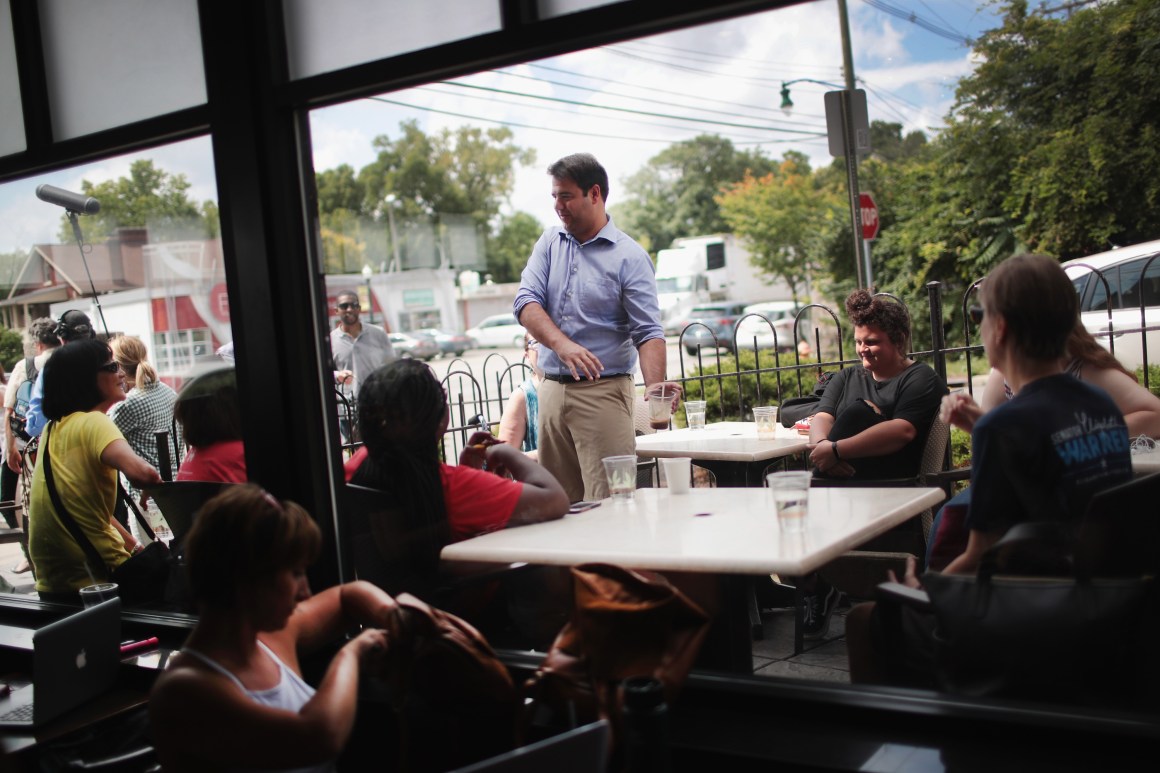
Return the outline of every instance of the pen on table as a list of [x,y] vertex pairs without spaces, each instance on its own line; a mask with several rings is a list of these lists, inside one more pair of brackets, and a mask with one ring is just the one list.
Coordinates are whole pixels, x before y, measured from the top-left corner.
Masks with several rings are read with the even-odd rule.
[[159,641],[158,637],[154,636],[143,640],[137,641],[131,641],[120,646],[120,654],[123,655],[129,654],[154,647],[158,645]]

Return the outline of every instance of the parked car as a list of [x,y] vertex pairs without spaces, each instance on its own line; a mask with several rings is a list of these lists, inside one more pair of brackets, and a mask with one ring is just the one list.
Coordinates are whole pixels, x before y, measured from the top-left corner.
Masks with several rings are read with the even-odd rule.
[[736,338],[738,347],[743,350],[751,350],[755,347],[760,350],[768,350],[776,347],[778,352],[793,352],[797,346],[794,334],[794,317],[770,320],[763,315],[753,314],[743,317],[736,327]]
[[401,357],[409,357],[429,361],[441,353],[439,347],[433,340],[426,338],[418,338],[404,333],[390,333],[389,338],[396,354]]
[[463,333],[451,333],[435,328],[425,328],[411,331],[410,335],[419,338],[425,338],[435,342],[444,356],[450,355],[461,356],[468,350],[476,347],[475,340]]
[[1148,360],[1151,364],[1160,364],[1160,329],[1148,330],[1146,340],[1140,330],[1145,327],[1160,326],[1160,256],[1160,239],[1113,250],[1062,264],[1078,292],[1082,323],[1106,347],[1112,350],[1117,358],[1128,370],[1133,371],[1144,363],[1144,340],[1147,344]]
[[487,348],[504,347],[513,347],[522,348],[526,331],[513,314],[509,313],[490,316],[481,321],[478,326],[468,329],[465,334],[476,341],[478,346]]
[[688,314],[688,325],[681,333],[680,342],[690,356],[695,356],[699,347],[709,352],[717,348],[733,352],[733,332],[738,320],[744,315],[747,304],[738,302],[723,302],[697,305]]

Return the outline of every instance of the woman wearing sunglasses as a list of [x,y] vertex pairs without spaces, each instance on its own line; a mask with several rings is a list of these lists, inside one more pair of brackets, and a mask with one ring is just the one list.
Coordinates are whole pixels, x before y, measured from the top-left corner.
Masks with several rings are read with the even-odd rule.
[[[161,483],[160,475],[147,461],[136,455],[105,411],[125,398],[124,375],[106,342],[85,339],[64,345],[46,362],[43,375],[43,410],[50,422],[41,439],[40,455],[33,477],[29,509],[29,550],[37,578],[36,588],[43,599],[78,602],[77,590],[98,581],[140,549],[140,544],[113,517],[118,491],[118,472],[123,473],[131,483],[139,487]],[[70,516],[99,554],[105,567],[87,567],[85,554],[63,519]],[[59,514],[46,474],[50,465],[55,496],[68,514]]]

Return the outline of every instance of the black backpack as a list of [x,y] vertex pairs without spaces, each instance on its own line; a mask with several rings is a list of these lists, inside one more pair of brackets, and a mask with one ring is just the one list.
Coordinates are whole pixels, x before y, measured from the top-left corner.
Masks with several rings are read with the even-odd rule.
[[25,359],[26,373],[26,378],[18,387],[16,393],[16,400],[13,408],[13,412],[9,418],[10,427],[15,435],[26,442],[32,439],[26,431],[27,415],[29,410],[31,395],[38,373],[33,356]]

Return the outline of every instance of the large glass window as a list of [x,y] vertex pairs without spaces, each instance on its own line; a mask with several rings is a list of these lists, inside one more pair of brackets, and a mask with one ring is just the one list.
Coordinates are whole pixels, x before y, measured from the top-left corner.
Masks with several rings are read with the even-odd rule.
[[[445,461],[453,464],[467,434],[482,426],[498,427],[506,400],[526,377],[523,330],[510,314],[522,271],[540,234],[557,224],[547,166],[567,154],[590,151],[610,173],[609,209],[615,224],[639,242],[657,260],[658,288],[674,315],[706,302],[794,304],[795,292],[783,276],[756,268],[746,241],[732,230],[741,217],[726,219],[720,199],[730,188],[793,175],[788,194],[767,212],[813,199],[787,218],[809,219],[800,243],[784,250],[791,257],[843,215],[841,169],[830,169],[823,93],[842,82],[838,21],[833,3],[815,3],[443,80],[312,111],[310,123],[331,329],[344,325],[335,303],[346,292],[359,301],[361,321],[410,335],[429,327],[471,336],[473,349],[424,351],[398,338],[395,353],[425,359],[448,391],[450,424],[444,447]],[[926,49],[880,49],[866,43],[872,22],[860,14],[860,76],[872,94],[871,118],[884,123],[882,152],[896,159],[921,147],[932,116],[945,114],[953,98],[953,78],[969,70],[962,46],[948,46],[938,64],[941,83],[915,65],[936,56]],[[800,654],[793,653],[792,589],[785,597],[761,600],[783,606],[765,620],[769,636],[754,647],[757,674],[849,682],[841,609],[827,635]],[[805,271],[795,276],[798,304],[813,301],[842,310],[826,278]],[[691,362],[672,335],[668,342],[668,372],[673,379],[693,375]],[[595,3],[541,3],[553,15],[582,10]],[[777,333],[790,341],[777,347],[782,356],[795,350],[791,325]],[[357,398],[348,385],[338,385],[344,407]],[[342,426],[346,452],[351,453],[358,440]],[[783,83],[792,91],[792,106],[781,105]]]
[[[214,352],[233,339],[218,218],[216,183],[209,139],[200,138],[72,168],[0,186],[0,361],[6,374],[25,371],[27,357],[43,366],[52,351],[29,334],[45,327],[38,320],[58,320],[71,309],[89,316],[99,337],[132,336],[144,343],[146,357],[167,389],[179,390],[191,379],[211,369],[230,366]],[[0,587],[9,595],[34,599],[34,573],[26,570],[23,542],[0,543]],[[97,200],[100,210],[75,219],[83,240],[80,246],[65,208],[37,198],[38,185],[46,184]],[[16,504],[3,508],[17,526],[26,523],[27,482],[23,474],[17,481],[6,476],[2,498]],[[151,461],[157,458],[156,439],[134,440],[143,434],[127,413],[114,419],[137,453]],[[144,513],[158,525],[164,523],[155,506]],[[169,455],[174,465],[181,460],[180,447]],[[11,378],[9,396],[13,396],[20,384]],[[159,423],[171,427],[171,413]],[[125,387],[133,389],[132,373]]]

